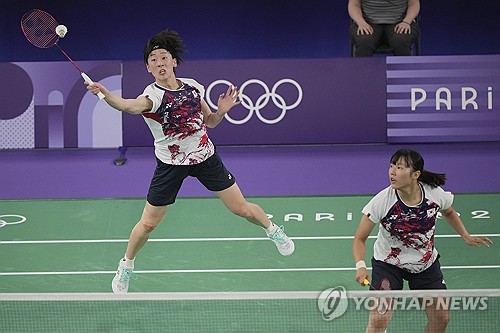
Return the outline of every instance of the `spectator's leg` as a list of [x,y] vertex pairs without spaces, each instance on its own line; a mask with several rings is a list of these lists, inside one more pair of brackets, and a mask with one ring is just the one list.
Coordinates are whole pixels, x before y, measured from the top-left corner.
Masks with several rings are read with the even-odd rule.
[[382,28],[380,25],[372,24],[371,25],[374,30],[373,34],[369,35],[358,35],[357,32],[358,26],[354,21],[350,27],[350,37],[357,48],[355,56],[358,57],[368,56],[372,56],[375,50],[381,42],[382,36]]
[[419,31],[418,26],[414,21],[411,26],[411,33],[407,34],[399,33],[394,32],[394,25],[389,25],[386,31],[387,41],[392,50],[395,56],[408,56],[412,55],[412,45],[417,42]]

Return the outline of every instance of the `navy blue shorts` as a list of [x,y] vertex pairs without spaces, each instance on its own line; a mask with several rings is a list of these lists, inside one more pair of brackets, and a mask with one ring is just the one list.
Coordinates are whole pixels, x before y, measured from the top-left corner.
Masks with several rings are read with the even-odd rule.
[[160,206],[169,205],[174,203],[178,193],[185,178],[189,176],[196,177],[209,191],[221,191],[227,189],[235,183],[233,175],[226,169],[216,151],[212,156],[203,162],[195,165],[172,165],[164,163],[158,159],[156,168],[148,191],[147,200],[152,206]]
[[409,287],[412,290],[447,289],[441,269],[438,257],[430,267],[423,271],[418,273],[412,273],[391,264],[376,260],[372,257],[372,274],[371,289],[379,290],[381,282],[384,278],[388,279],[392,290],[403,290],[403,285],[405,280],[408,281]]

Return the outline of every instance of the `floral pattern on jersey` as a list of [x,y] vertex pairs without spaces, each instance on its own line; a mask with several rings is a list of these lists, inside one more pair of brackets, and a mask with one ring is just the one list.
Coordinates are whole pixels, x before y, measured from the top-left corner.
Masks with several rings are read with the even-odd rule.
[[387,259],[386,262],[389,260],[392,260],[396,262],[396,264],[397,266],[400,262],[399,255],[400,255],[402,251],[401,248],[391,247],[391,250],[389,254],[386,259]]
[[200,161],[195,157],[197,156],[204,150],[202,149],[201,149],[191,152],[187,155],[186,153],[181,151],[180,146],[176,144],[173,144],[168,146],[171,155],[171,159],[178,162],[179,164],[184,165],[188,164],[189,165],[194,165],[200,163]]
[[163,91],[161,103],[155,113],[149,114],[143,114],[144,117],[151,119],[161,125],[161,130],[166,139],[166,145],[171,163],[175,165],[192,165],[197,164],[203,161],[209,156],[213,150],[213,146],[206,131],[206,126],[203,121],[203,114],[201,108],[202,95],[196,87],[186,84],[180,90],[168,90],[157,87]]
[[186,89],[178,91],[165,91],[161,104],[157,111],[158,117],[164,119],[162,125],[163,133],[167,136],[175,136],[177,139],[182,140],[194,135],[198,132],[204,129],[203,118],[201,108],[201,94],[196,88],[189,86]]
[[[381,220],[381,224],[391,237],[399,242],[402,247],[418,251],[422,255],[418,262],[425,263],[432,257],[434,246],[434,233],[438,208],[437,203],[429,202],[426,198],[419,207],[409,207],[399,201],[391,208],[386,216]],[[400,261],[399,256],[403,251],[395,247],[391,247],[391,251],[384,261],[392,264],[399,265]]]

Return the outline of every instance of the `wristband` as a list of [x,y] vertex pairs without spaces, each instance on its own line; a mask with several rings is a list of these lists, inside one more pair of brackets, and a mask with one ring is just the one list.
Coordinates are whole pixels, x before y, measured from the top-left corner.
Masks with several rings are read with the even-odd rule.
[[403,20],[404,21],[400,21],[407,24],[411,26],[411,23],[407,22]]
[[359,260],[356,264],[356,270],[360,269],[361,268],[366,268],[366,264],[364,260]]

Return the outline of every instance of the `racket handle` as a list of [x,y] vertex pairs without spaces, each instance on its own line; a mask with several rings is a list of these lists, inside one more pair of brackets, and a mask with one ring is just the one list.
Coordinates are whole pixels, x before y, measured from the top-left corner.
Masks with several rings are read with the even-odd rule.
[[[85,81],[89,84],[93,84],[94,82],[92,81],[88,75],[83,72],[81,72],[81,75]],[[105,96],[100,91],[97,95],[101,101]]]

